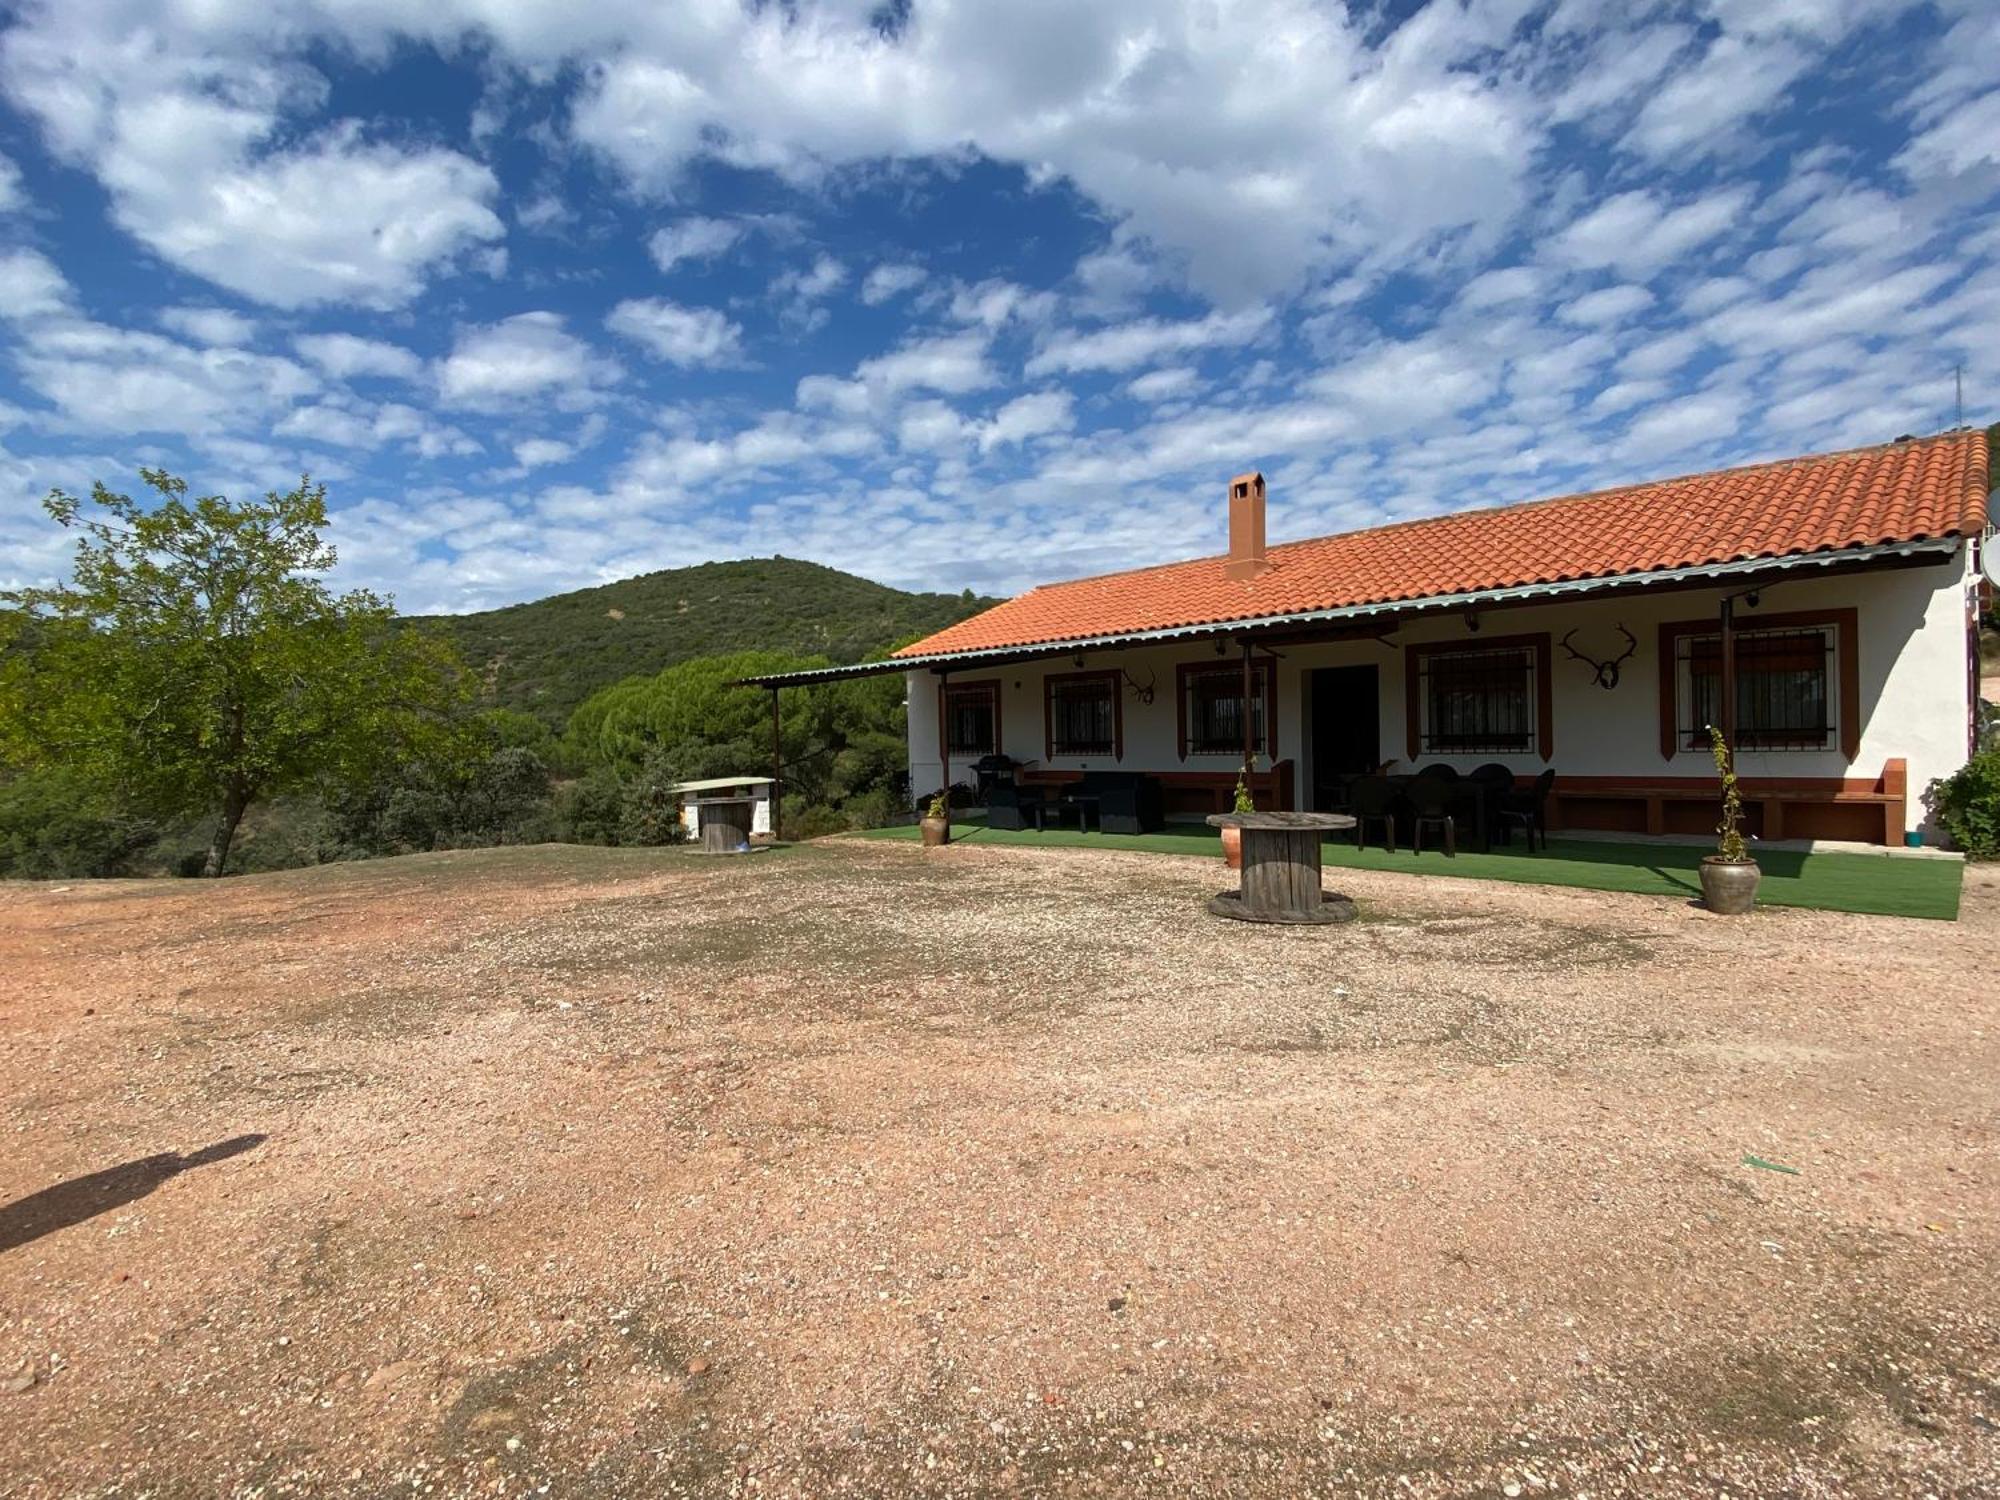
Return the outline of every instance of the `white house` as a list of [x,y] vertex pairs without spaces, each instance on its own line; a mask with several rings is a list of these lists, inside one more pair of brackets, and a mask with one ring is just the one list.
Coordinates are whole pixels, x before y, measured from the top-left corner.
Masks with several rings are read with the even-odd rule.
[[[1260,807],[1327,807],[1356,772],[1503,763],[1522,784],[1548,768],[1556,773],[1548,812],[1554,827],[1649,833],[1709,831],[1716,817],[1706,724],[1722,724],[1735,745],[1753,832],[1896,843],[1926,823],[1920,792],[1967,760],[1975,730],[1977,553],[1985,541],[1989,457],[1983,432],[1952,433],[1267,547],[1265,480],[1255,473],[1232,480],[1227,497],[1229,551],[1191,561],[1042,586],[903,649],[892,662],[763,680],[767,687],[894,668],[908,673],[911,784],[919,790],[970,777],[971,762],[997,753],[1022,764],[1022,777],[1059,786],[1092,771],[1138,772],[1155,779],[1168,817],[1220,809],[1245,761],[1245,702]],[[1721,685],[1735,678],[1733,717]]]

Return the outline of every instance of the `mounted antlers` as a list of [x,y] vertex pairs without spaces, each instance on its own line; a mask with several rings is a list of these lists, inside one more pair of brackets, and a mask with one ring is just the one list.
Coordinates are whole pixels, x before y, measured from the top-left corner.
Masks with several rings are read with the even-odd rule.
[[1143,685],[1128,670],[1124,670],[1122,674],[1126,683],[1132,690],[1137,700],[1142,704],[1149,705],[1153,703],[1155,697],[1156,675],[1150,671],[1147,680]]
[[1566,633],[1560,643],[1568,655],[1592,667],[1596,685],[1608,690],[1617,687],[1620,676],[1620,665],[1636,652],[1637,640],[1621,623],[1616,627],[1627,642],[1626,650],[1615,658],[1600,661],[1584,655],[1570,646],[1570,637],[1576,633],[1574,629]]

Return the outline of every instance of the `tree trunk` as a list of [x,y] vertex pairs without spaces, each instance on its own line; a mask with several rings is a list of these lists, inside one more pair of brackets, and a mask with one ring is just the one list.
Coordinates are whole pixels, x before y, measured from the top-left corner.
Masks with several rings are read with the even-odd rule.
[[219,877],[223,872],[237,828],[250,800],[248,792],[239,784],[233,782],[226,793],[223,809],[212,839],[202,874],[208,878]]

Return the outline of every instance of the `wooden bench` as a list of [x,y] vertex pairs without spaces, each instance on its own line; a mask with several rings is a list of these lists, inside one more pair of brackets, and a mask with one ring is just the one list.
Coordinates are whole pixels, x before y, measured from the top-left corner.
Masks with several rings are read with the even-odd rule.
[[[1140,771],[1161,785],[1164,811],[1169,815],[1221,813],[1231,811],[1238,770],[1234,769],[1206,771]],[[1295,792],[1294,763],[1288,759],[1248,777],[1248,786],[1259,810],[1291,810]],[[1022,784],[1060,788],[1082,779],[1081,771],[1043,769],[1021,774]]]
[[[1745,807],[1747,831],[1762,839],[1805,838],[1834,839],[1899,846],[1904,842],[1908,797],[1906,760],[1889,759],[1879,778],[1744,778],[1738,783]],[[1719,814],[1719,787],[1713,777],[1661,778],[1559,777],[1549,796],[1549,816],[1552,829],[1587,829],[1650,834],[1711,832]]]

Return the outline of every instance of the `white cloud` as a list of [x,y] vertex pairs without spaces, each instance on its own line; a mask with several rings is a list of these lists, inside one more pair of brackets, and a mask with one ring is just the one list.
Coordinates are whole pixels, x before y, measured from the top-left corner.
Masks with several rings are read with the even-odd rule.
[[1625,456],[1644,462],[1672,454],[1698,452],[1734,435],[1743,418],[1743,396],[1736,392],[1701,393],[1653,406],[1630,424],[1620,442]]
[[630,299],[620,302],[605,319],[607,329],[640,345],[653,357],[683,368],[710,367],[740,363],[742,356],[740,327],[715,309],[685,307],[663,299]]
[[1897,159],[1897,165],[1912,177],[1923,178],[1963,174],[1979,169],[2000,166],[2000,87],[1954,108],[1909,143]]
[[1015,282],[994,278],[954,289],[948,315],[956,322],[980,325],[988,329],[997,329],[1011,322],[1037,326],[1053,314],[1060,301],[1052,292],[1032,290]]
[[984,450],[1025,442],[1037,437],[1068,431],[1075,425],[1072,396],[1066,391],[1051,390],[1026,394],[1003,404],[978,431],[978,444]]
[[0,86],[39,126],[56,156],[92,171],[109,194],[112,220],[170,263],[254,300],[288,308],[343,301],[386,308],[412,300],[430,275],[502,236],[504,228],[490,206],[498,187],[488,168],[446,147],[372,142],[350,121],[298,138],[283,124],[323,102],[326,81],[310,68],[245,51],[222,15],[213,51],[195,26],[145,25],[118,6],[52,6],[7,32],[0,46]]
[[0,213],[16,213],[26,206],[26,196],[20,172],[15,162],[4,154],[0,154]]
[[909,340],[888,353],[860,362],[849,379],[823,375],[809,376],[798,382],[797,401],[802,408],[858,415],[882,406],[905,393],[924,390],[959,396],[998,384],[1000,376],[988,360],[986,338],[975,332]]
[[1557,315],[1562,321],[1574,324],[1595,325],[1620,322],[1653,305],[1655,298],[1645,288],[1630,284],[1622,284],[1586,293],[1557,308]]
[[360,377],[376,377],[409,381],[416,381],[423,373],[423,361],[413,351],[391,342],[344,333],[300,335],[293,340],[293,346],[299,354],[332,378],[344,380]]
[[1754,41],[1725,33],[1648,97],[1624,145],[1659,161],[1711,155],[1727,145],[1735,128],[1777,105],[1813,62],[1813,53],[1786,40]]
[[[1141,238],[1161,246],[1210,293],[1239,300],[1284,287],[1330,256],[1395,256],[1437,234],[1511,213],[1536,139],[1521,92],[1496,62],[1507,28],[1475,15],[1423,13],[1371,47],[1355,22],[1303,0],[1250,0],[1225,16],[1205,6],[1145,6],[929,6],[892,42],[867,21],[866,8],[733,7],[658,15],[639,39],[593,69],[570,120],[574,137],[610,160],[643,194],[669,194],[698,158],[810,182],[843,163],[976,152],[1072,182]],[[521,20],[501,32],[524,42],[533,24]]]
[[439,396],[449,406],[490,409],[549,391],[558,405],[570,410],[591,404],[597,397],[598,387],[616,378],[616,372],[581,340],[566,331],[562,317],[552,311],[522,313],[495,324],[461,329],[452,351],[438,367]]
[[161,325],[182,336],[204,344],[230,346],[249,343],[255,337],[256,321],[231,310],[206,306],[185,305],[164,309],[158,315]]
[[1556,239],[1553,248],[1556,259],[1585,268],[1617,267],[1631,273],[1644,274],[1659,267],[1680,262],[1693,251],[1722,236],[1741,219],[1751,197],[1749,189],[1731,185],[1669,210],[1652,191],[1632,190],[1610,198],[1570,224]]
[[566,462],[573,457],[576,451],[574,445],[564,441],[538,438],[525,440],[515,444],[513,450],[516,463],[523,471]]
[[1199,319],[1179,321],[1144,319],[1086,332],[1066,330],[1051,337],[1027,363],[1027,374],[1127,371],[1163,358],[1219,347],[1233,347],[1251,343],[1267,331],[1273,320],[1269,309],[1259,307],[1240,312],[1216,312]]
[[1456,346],[1440,335],[1420,339],[1377,344],[1309,382],[1311,390],[1334,401],[1373,433],[1398,431],[1438,421],[1483,403],[1497,391],[1500,376],[1492,361],[1472,349]]
[[922,266],[908,263],[884,263],[873,267],[864,280],[860,295],[864,305],[875,306],[887,302],[923,284],[928,274]]
[[1151,371],[1130,381],[1124,389],[1135,399],[1150,403],[1169,400],[1192,394],[1199,385],[1199,375],[1193,368],[1183,366]]
[[1544,273],[1533,267],[1514,266],[1484,272],[1474,277],[1459,290],[1458,299],[1464,307],[1476,309],[1504,306],[1539,296],[1546,278]]
[[787,270],[772,282],[772,295],[812,301],[824,298],[844,284],[848,277],[847,269],[833,256],[821,252],[808,268]]
[[743,228],[738,222],[702,216],[689,216],[657,231],[647,240],[648,250],[654,262],[661,271],[670,272],[683,263],[711,259],[730,249],[742,238]]
[[281,413],[317,388],[317,379],[295,361],[228,348],[194,349],[164,336],[81,321],[61,320],[33,326],[16,362],[27,384],[56,408],[66,426],[120,434],[175,433],[200,438],[240,430]]
[[21,249],[0,254],[0,316],[11,321],[23,321],[67,311],[73,302],[73,293],[63,275],[47,258],[32,250]]

